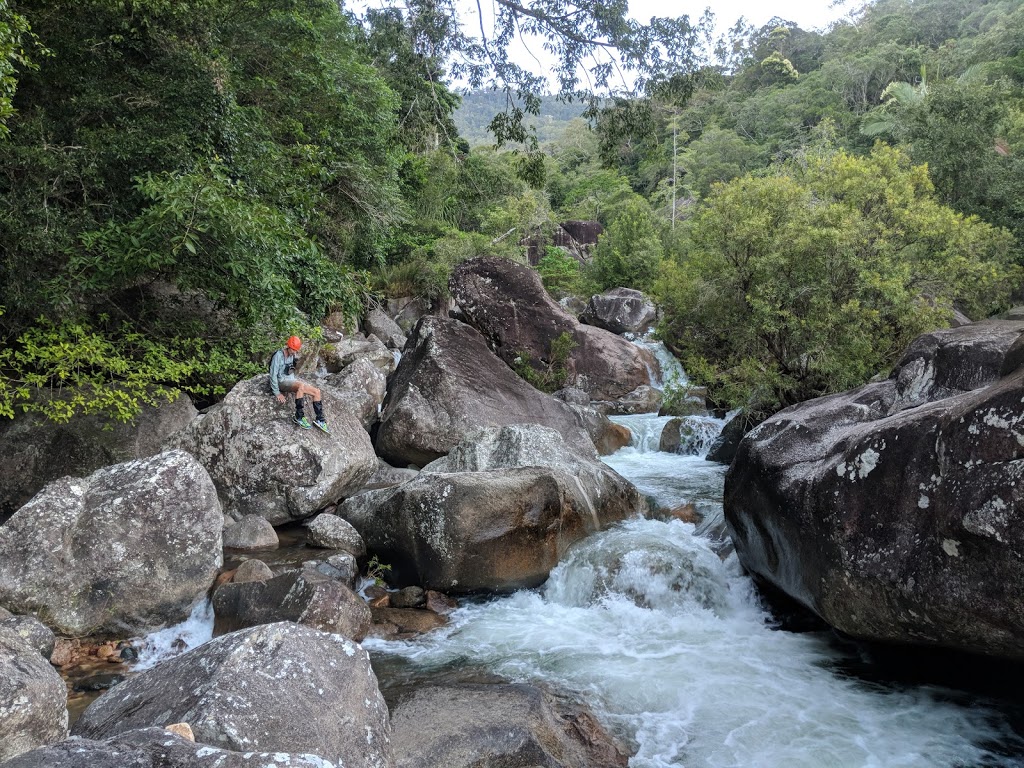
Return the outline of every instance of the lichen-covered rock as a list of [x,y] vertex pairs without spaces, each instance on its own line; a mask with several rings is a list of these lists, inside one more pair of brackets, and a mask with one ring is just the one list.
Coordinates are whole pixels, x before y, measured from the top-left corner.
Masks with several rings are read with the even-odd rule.
[[264,549],[273,549],[279,547],[279,538],[273,526],[265,519],[258,515],[246,515],[232,525],[225,529],[223,535],[223,545],[227,548],[246,551]]
[[480,332],[497,355],[509,365],[515,365],[518,358],[543,367],[551,360],[552,343],[564,333],[570,335],[574,345],[565,366],[570,384],[586,391],[593,400],[617,400],[643,385],[649,385],[653,374],[658,372],[659,364],[650,352],[604,329],[582,324],[554,301],[544,288],[537,271],[504,258],[477,258],[460,263],[453,272],[449,285],[461,318]]
[[389,582],[398,585],[416,585],[450,592],[505,591],[540,585],[571,543],[610,524],[645,511],[645,503],[635,487],[597,459],[592,449],[588,456],[574,452],[554,430],[534,425],[512,425],[472,431],[448,456],[429,465],[414,480],[397,487],[367,492],[347,500],[337,510],[362,534],[368,549],[391,567]]
[[301,568],[262,581],[232,582],[221,585],[214,593],[215,630],[219,633],[282,621],[292,621],[319,630],[336,633],[359,642],[364,638],[371,622],[370,611],[364,601],[342,582],[312,569]]
[[0,464],[5,470],[0,476],[0,522],[5,520],[27,502],[48,483],[68,475],[82,477],[106,466],[161,453],[161,444],[167,436],[187,425],[198,413],[187,396],[180,395],[171,401],[162,401],[157,405],[142,405],[139,415],[129,423],[109,422],[97,415],[79,415],[64,423],[53,422],[38,414],[19,414],[13,419],[0,419]]
[[[0,763],[40,746],[54,743],[66,738],[68,731],[67,690],[61,677],[37,648],[39,635],[30,619],[27,623],[7,619],[0,626]],[[52,649],[53,637],[51,633],[49,643]]]
[[642,335],[652,328],[657,321],[657,311],[653,303],[642,292],[629,288],[615,288],[593,296],[579,318],[581,322],[602,328],[616,334],[632,333]]
[[215,487],[205,469],[194,458],[183,451],[173,451],[105,468],[83,479],[65,478],[51,483],[0,528],[0,604],[16,612],[33,614],[59,633],[70,636],[107,633],[121,637],[145,633],[155,627],[185,620],[192,606],[212,584],[222,562],[221,547],[222,514]]
[[572,409],[564,403],[535,389],[520,378],[491,352],[479,332],[455,320],[430,316],[423,318],[411,335],[401,362],[391,381],[376,439],[377,452],[389,463],[404,466],[410,464],[420,467],[446,454],[472,428],[519,423],[537,423],[556,429],[576,451],[593,450],[593,444]]
[[360,488],[376,467],[376,457],[366,431],[337,392],[327,385],[321,386],[325,413],[333,434],[327,435],[316,429],[303,430],[293,423],[293,404],[280,405],[270,393],[267,375],[262,375],[237,384],[223,400],[169,439],[168,445],[188,451],[206,467],[215,484],[226,512],[236,520],[250,514],[259,515],[275,525],[309,516]]
[[235,571],[230,581],[238,584],[256,581],[265,581],[273,577],[273,573],[267,564],[257,559],[250,559],[241,563]]
[[373,334],[390,348],[401,350],[406,340],[405,334],[401,327],[386,313],[379,309],[373,309],[368,312],[363,321],[363,327],[368,335]]
[[329,374],[335,374],[360,360],[368,363],[383,372],[386,376],[391,374],[397,365],[396,354],[379,339],[370,339],[360,334],[354,334],[327,345],[320,353],[325,367]]
[[387,389],[387,376],[384,371],[366,359],[357,359],[339,372],[326,376],[324,381],[338,392],[341,402],[367,429],[377,421]]
[[815,611],[832,625],[854,637],[900,643],[931,645],[1020,660],[1024,658],[1024,604],[1017,598],[1024,586],[1024,526],[1019,518],[1024,505],[1024,369],[999,379],[1007,351],[1024,330],[1024,322],[993,321],[930,334],[915,341],[889,380],[795,406],[772,416],[744,438],[726,479],[725,512],[742,563]]
[[313,546],[344,551],[361,558],[366,552],[365,544],[357,531],[347,521],[336,515],[328,514],[320,514],[310,522],[307,529],[307,542]]
[[103,740],[128,731],[176,722],[189,722],[197,742],[240,752],[275,752],[316,755],[346,768],[390,768],[393,764],[388,711],[378,687],[367,653],[350,639],[287,622],[243,630],[222,636],[125,681],[94,702],[74,725],[74,735]]
[[539,768],[625,768],[630,756],[584,707],[530,685],[467,685],[421,686],[396,705],[393,716],[396,768]]
[[194,742],[162,728],[147,728],[127,732],[103,741],[74,737],[48,747],[33,750],[6,764],[4,768],[269,768],[343,768],[343,766],[327,760],[316,754],[290,754],[281,752],[233,751],[214,746]]

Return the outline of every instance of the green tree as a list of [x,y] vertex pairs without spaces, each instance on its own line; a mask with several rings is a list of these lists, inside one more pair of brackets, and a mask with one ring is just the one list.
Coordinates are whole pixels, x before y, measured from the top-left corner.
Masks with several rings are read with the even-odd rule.
[[689,244],[682,256],[666,263],[656,288],[667,317],[661,333],[681,352],[683,365],[722,405],[747,407],[765,413],[808,398],[857,386],[892,363],[916,334],[945,324],[955,303],[980,317],[1004,307],[1018,271],[1010,264],[1011,237],[1004,231],[959,214],[937,202],[925,167],[911,165],[904,153],[879,145],[867,158],[841,152],[808,156],[765,178],[744,177],[714,188],[703,211],[690,222]]
[[623,211],[600,237],[589,271],[601,290],[617,287],[628,287],[646,291],[650,289],[657,274],[664,250],[658,234],[657,225],[648,205],[643,200],[635,200],[628,203]]

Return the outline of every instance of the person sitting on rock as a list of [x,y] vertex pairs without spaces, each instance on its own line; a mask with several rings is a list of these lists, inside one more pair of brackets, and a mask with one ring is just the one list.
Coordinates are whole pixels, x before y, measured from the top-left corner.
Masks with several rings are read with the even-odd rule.
[[[320,390],[304,381],[298,379],[294,375],[298,353],[302,346],[301,338],[292,335],[288,340],[286,346],[276,351],[269,361],[270,390],[280,404],[286,402],[286,393],[295,393],[295,413],[294,420],[301,428],[308,429],[315,425],[325,432],[329,432],[323,413]],[[312,395],[315,419],[311,425],[304,412],[304,400],[306,395]]]

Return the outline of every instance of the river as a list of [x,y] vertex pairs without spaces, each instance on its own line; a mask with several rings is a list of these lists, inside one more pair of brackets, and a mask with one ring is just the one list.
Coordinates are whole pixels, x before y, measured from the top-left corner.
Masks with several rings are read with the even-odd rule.
[[[576,693],[633,752],[632,768],[683,766],[690,768],[932,768],[1024,765],[1024,743],[1011,725],[1016,710],[1005,702],[938,685],[904,684],[850,671],[864,667],[857,648],[826,631],[794,632],[781,630],[742,571],[722,531],[722,490],[725,468],[695,455],[666,454],[652,449],[665,418],[647,415],[616,418],[634,433],[634,444],[605,459],[608,464],[633,482],[660,507],[692,503],[705,519],[698,525],[673,520],[643,519],[628,521],[576,544],[540,589],[466,604],[454,614],[452,626],[409,642],[367,640],[384,685],[389,680],[454,676],[466,669],[515,681],[547,683]],[[695,417],[697,430],[714,433],[715,420]]]

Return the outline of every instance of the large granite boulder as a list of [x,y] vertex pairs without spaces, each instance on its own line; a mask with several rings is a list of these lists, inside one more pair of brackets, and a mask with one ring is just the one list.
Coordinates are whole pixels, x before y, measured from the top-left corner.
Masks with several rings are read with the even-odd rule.
[[73,737],[54,745],[33,750],[5,764],[5,768],[344,768],[315,754],[298,755],[280,752],[234,751],[192,741],[161,728],[147,728],[127,732],[102,741]]
[[326,416],[333,434],[327,435],[316,429],[303,430],[293,423],[293,402],[281,406],[270,393],[267,374],[237,384],[223,400],[169,439],[168,446],[183,449],[195,456],[208,470],[216,486],[226,513],[236,519],[252,514],[260,515],[275,525],[307,517],[361,487],[376,469],[377,460],[366,431],[336,390],[320,383]]
[[[37,747],[54,743],[64,739],[68,731],[67,689],[63,680],[31,638],[46,631],[32,620],[19,618],[5,619],[0,625],[0,763]],[[49,646],[52,651],[53,639],[52,633],[49,637]]]
[[396,768],[612,768],[625,768],[630,757],[586,708],[533,686],[521,684],[495,685],[467,684],[417,687],[394,708],[393,721]]
[[49,484],[0,528],[0,605],[18,613],[33,613],[61,635],[75,636],[108,633],[121,637],[144,633],[158,626],[180,622],[187,617],[193,604],[210,588],[222,563],[221,544],[223,518],[216,490],[206,470],[191,456],[183,451],[172,451],[104,468],[83,479],[67,477]]
[[641,335],[650,330],[657,321],[657,311],[653,303],[642,292],[628,288],[614,288],[604,293],[592,296],[586,308],[580,316],[580,322],[602,328],[616,334],[631,333]]
[[930,334],[916,340],[888,380],[788,408],[765,421],[744,438],[726,479],[725,514],[742,563],[853,637],[898,643],[930,645],[1019,660],[1024,659],[1024,604],[1018,598],[1024,586],[1024,530],[1019,511],[1024,508],[1024,371],[1007,364],[1007,352],[1024,331],[1021,321],[989,321]]
[[444,455],[472,428],[520,423],[543,424],[557,430],[576,451],[593,451],[593,445],[576,413],[564,403],[535,389],[520,378],[491,352],[479,332],[453,319],[429,316],[423,318],[410,336],[404,356],[391,380],[376,438],[376,448],[381,457],[395,466],[423,465]]
[[359,642],[365,637],[371,623],[370,609],[363,600],[344,584],[310,568],[303,568],[261,581],[229,582],[218,587],[214,594],[215,632],[224,633],[254,626],[282,621],[291,621],[319,630],[336,633]]
[[379,339],[366,337],[361,334],[354,334],[328,344],[320,351],[320,357],[328,373],[337,373],[352,364],[361,360],[369,363],[380,370],[386,375],[390,375],[397,365],[396,352],[390,349]]
[[337,510],[361,533],[369,550],[390,566],[389,581],[397,586],[415,585],[447,592],[504,591],[539,586],[559,561],[569,545],[593,532],[646,510],[643,498],[634,486],[590,454],[575,453],[554,430],[533,425],[514,425],[471,432],[448,456],[429,465],[414,479],[399,486],[364,493],[345,501]]
[[553,342],[564,333],[569,334],[575,344],[567,363],[568,383],[587,391],[592,400],[616,400],[644,385],[649,385],[659,369],[658,362],[650,352],[604,329],[581,324],[547,294],[536,271],[507,259],[497,258],[478,258],[461,263],[454,271],[449,285],[461,318],[481,332],[495,353],[510,366],[519,358],[528,357],[532,364],[543,368],[550,360]]
[[395,320],[390,317],[387,313],[380,309],[371,309],[363,319],[363,326],[366,334],[375,336],[390,348],[401,350],[404,346],[406,339],[405,333]]
[[108,421],[97,415],[79,415],[64,423],[53,422],[36,413],[20,414],[14,419],[0,419],[0,465],[6,469],[0,476],[0,522],[5,520],[27,502],[49,482],[68,475],[83,477],[105,466],[158,454],[166,437],[189,423],[198,413],[187,396],[180,395],[171,401],[162,401],[156,406],[143,404],[137,417],[129,422]]
[[186,721],[190,725],[197,742],[239,752],[275,752],[316,755],[346,768],[390,768],[393,764],[388,711],[378,687],[367,653],[350,639],[284,621],[226,634],[125,681],[94,702],[74,725],[73,734],[92,739],[102,739],[136,729]]
[[356,360],[337,373],[328,374],[323,381],[337,391],[343,407],[356,417],[365,428],[369,429],[378,419],[387,390],[387,376],[384,370],[374,365],[371,361],[362,358]]

